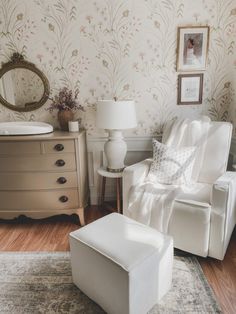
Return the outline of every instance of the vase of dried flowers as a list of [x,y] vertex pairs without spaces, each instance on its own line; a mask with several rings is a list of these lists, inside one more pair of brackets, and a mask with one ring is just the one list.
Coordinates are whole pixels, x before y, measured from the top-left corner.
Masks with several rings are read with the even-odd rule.
[[61,130],[66,131],[68,131],[68,123],[69,121],[73,121],[74,115],[74,113],[70,110],[60,110],[62,111],[58,111],[58,115],[57,115],[59,123]]
[[70,91],[68,88],[63,88],[63,89],[59,91],[58,95],[54,96],[51,100],[53,101],[48,109],[51,112],[55,111],[53,110],[58,110],[58,119],[60,126],[61,130],[66,131],[68,131],[68,123],[69,121],[73,121],[75,111],[79,110],[84,111],[84,110],[83,106],[79,105],[77,100],[78,96],[78,92],[77,90],[74,94],[71,89]]

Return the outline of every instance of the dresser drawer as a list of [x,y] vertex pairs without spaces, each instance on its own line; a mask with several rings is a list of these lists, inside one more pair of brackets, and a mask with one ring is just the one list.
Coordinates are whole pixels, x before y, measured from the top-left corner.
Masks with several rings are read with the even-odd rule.
[[40,154],[41,149],[40,146],[40,142],[36,141],[32,142],[21,142],[17,141],[19,142],[1,142],[0,145],[0,156],[3,155],[19,155],[17,156],[24,154]]
[[75,154],[71,153],[67,153],[62,156],[54,155],[25,156],[15,157],[0,157],[0,172],[17,172],[26,171],[30,172],[35,171],[55,171],[59,172],[72,171],[76,171],[76,165]]
[[52,141],[47,141],[43,142],[44,150],[45,154],[58,153],[64,154],[65,153],[71,153],[75,152],[75,145],[73,140],[54,140]]
[[0,198],[1,199],[0,206],[0,211],[10,210],[19,211],[19,216],[21,211],[26,211],[49,210],[47,211],[53,210],[74,209],[78,208],[79,204],[78,191],[75,189],[66,189],[64,190],[38,191],[24,191],[26,192],[18,191],[0,191]]
[[0,173],[0,190],[4,191],[9,190],[38,190],[57,189],[76,188],[78,184],[77,183],[77,172],[47,173],[41,173],[19,172],[17,173]]

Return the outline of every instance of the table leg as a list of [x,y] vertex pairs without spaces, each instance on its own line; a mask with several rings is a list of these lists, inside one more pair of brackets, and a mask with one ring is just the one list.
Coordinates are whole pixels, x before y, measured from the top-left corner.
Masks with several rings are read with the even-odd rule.
[[102,184],[101,199],[101,206],[105,205],[104,204],[105,198],[105,193],[106,181],[106,177],[102,177]]
[[120,213],[121,213],[121,178],[117,178],[116,180],[117,196],[117,212]]

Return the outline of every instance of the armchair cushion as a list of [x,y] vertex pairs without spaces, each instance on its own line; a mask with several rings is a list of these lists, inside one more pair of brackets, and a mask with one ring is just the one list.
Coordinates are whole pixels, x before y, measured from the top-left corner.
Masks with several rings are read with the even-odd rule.
[[196,148],[192,147],[174,148],[158,142],[157,140],[153,139],[153,160],[148,177],[150,181],[158,182],[164,184],[173,184],[171,185],[180,184],[187,184],[191,182],[191,179],[195,157]]

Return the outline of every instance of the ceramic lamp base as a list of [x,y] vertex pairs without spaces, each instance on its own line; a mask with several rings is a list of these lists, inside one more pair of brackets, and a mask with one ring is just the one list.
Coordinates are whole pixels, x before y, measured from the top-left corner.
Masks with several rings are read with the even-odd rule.
[[107,170],[110,172],[122,172],[125,166],[124,164],[124,160],[126,155],[127,150],[127,146],[124,140],[123,141],[122,131],[118,130],[107,130],[109,134],[108,141],[106,142],[104,146],[104,150],[107,160]]

